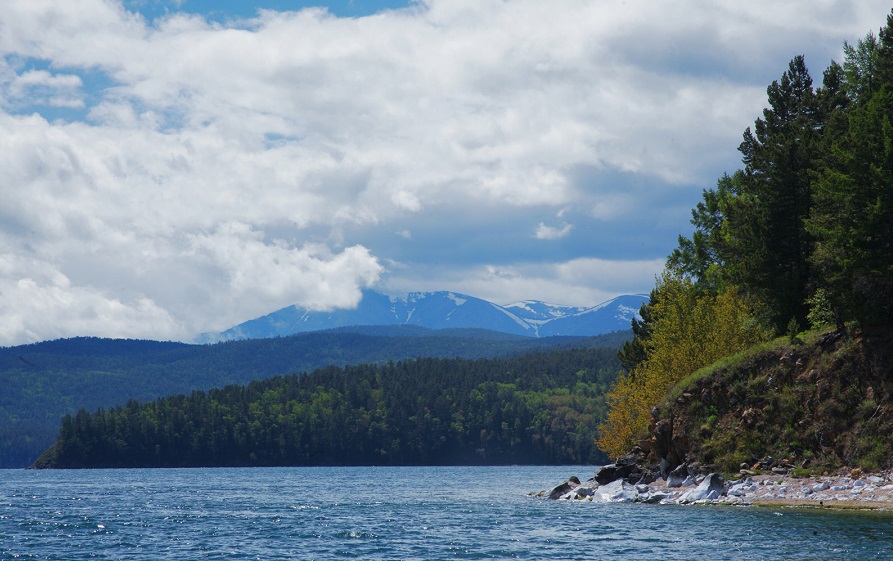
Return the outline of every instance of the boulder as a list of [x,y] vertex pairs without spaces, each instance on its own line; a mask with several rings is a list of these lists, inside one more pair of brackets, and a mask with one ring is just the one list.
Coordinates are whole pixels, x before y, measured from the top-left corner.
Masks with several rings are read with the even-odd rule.
[[639,482],[648,472],[640,466],[634,456],[628,455],[617,458],[614,464],[609,464],[601,467],[596,473],[593,480],[601,485],[606,485],[620,479],[625,479],[630,482],[635,483]]
[[635,502],[639,494],[635,486],[630,484],[621,478],[598,488],[593,495],[593,499],[605,502]]
[[687,464],[681,464],[675,468],[675,469],[668,473],[666,480],[667,480],[667,487],[673,488],[682,486],[685,480],[689,478],[689,472]]
[[748,492],[744,488],[746,487],[741,484],[733,486],[728,490],[727,495],[735,497],[742,497],[746,496]]
[[704,478],[698,486],[685,494],[680,500],[683,502],[707,501],[717,499],[725,494],[725,487],[724,480],[721,474],[717,473],[711,473]]
[[547,498],[551,500],[556,500],[575,489],[581,485],[579,479],[574,476],[572,476],[569,480],[551,489],[546,495]]
[[637,499],[638,502],[649,504],[656,504],[660,503],[665,500],[669,499],[673,495],[669,492],[663,491],[655,491],[653,492],[648,492],[640,495]]

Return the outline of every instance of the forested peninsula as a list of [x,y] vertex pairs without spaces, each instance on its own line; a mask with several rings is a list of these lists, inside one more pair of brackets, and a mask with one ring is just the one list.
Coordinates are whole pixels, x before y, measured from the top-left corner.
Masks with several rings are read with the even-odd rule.
[[89,411],[121,405],[132,399],[143,402],[162,397],[250,382],[275,375],[296,374],[332,365],[375,364],[425,357],[473,359],[516,356],[529,352],[585,347],[618,346],[629,337],[629,330],[595,337],[532,338],[476,329],[454,329],[432,330],[414,326],[385,327],[365,326],[301,334],[285,337],[226,342],[212,345],[189,345],[183,343],[91,338],[87,337],[57,340],[0,349],[0,464],[0,468],[22,468],[28,466],[57,439],[61,418],[82,409]]
[[57,443],[37,460],[35,467],[46,468],[329,465],[592,464],[606,461],[591,440],[605,410],[604,395],[620,370],[615,347],[603,347],[528,354],[516,358],[475,360],[422,358],[397,362],[325,368],[298,375],[277,377],[209,391],[167,397],[144,403],[132,401],[123,406],[65,416]]

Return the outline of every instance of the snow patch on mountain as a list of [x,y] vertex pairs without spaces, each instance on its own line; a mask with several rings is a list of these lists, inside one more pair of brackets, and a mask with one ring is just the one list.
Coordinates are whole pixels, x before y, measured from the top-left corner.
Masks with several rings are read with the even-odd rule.
[[486,329],[511,334],[533,337],[564,336],[592,336],[630,328],[630,322],[637,314],[642,304],[648,300],[647,295],[624,295],[591,307],[557,305],[534,300],[527,300],[503,306],[475,297],[453,292],[414,292],[400,296],[386,295],[367,289],[356,308],[320,312],[292,306],[243,323],[221,332],[205,333],[196,337],[196,342],[207,343],[250,338],[266,338],[350,326],[377,325],[415,325],[429,329],[466,328]]

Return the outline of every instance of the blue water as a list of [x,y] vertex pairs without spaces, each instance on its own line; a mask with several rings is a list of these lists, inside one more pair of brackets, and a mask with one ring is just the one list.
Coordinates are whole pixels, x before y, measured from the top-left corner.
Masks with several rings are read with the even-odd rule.
[[96,560],[327,559],[425,559],[750,560],[822,559],[827,560],[893,560],[893,512],[853,512],[708,506],[660,506],[548,501],[525,494],[554,486],[572,474],[589,479],[594,468],[541,467],[168,469],[48,471],[0,470],[0,559]]

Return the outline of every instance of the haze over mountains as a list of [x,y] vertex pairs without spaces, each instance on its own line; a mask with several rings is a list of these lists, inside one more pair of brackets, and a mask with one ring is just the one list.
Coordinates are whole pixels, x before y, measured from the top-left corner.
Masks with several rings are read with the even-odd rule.
[[430,292],[415,292],[402,296],[389,296],[367,289],[356,308],[322,312],[289,306],[218,333],[204,333],[196,337],[197,343],[211,343],[234,340],[276,337],[351,326],[373,326],[414,325],[430,329],[477,328],[530,337],[573,336],[593,336],[630,328],[632,318],[636,316],[643,302],[647,302],[648,295],[623,295],[593,307],[579,307],[555,305],[533,300],[501,305],[471,296],[448,291]]

